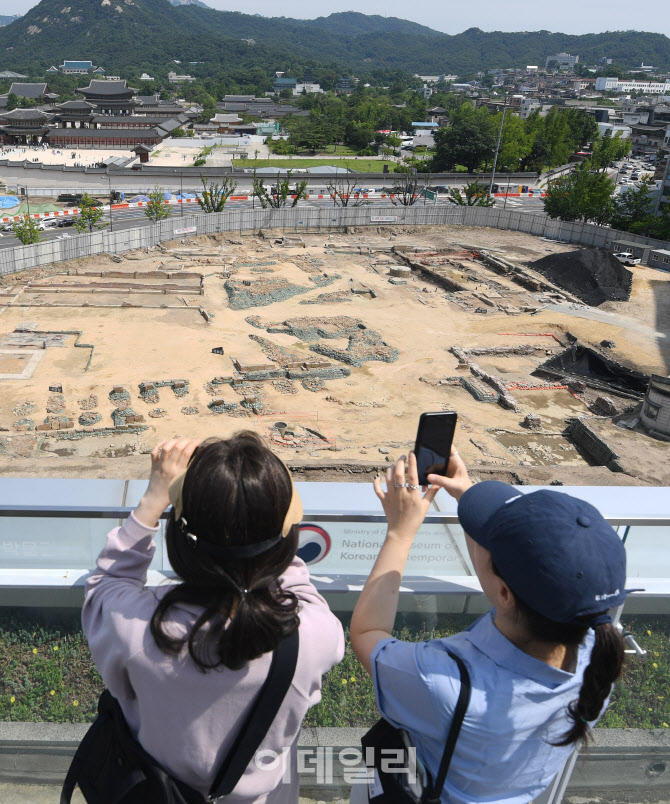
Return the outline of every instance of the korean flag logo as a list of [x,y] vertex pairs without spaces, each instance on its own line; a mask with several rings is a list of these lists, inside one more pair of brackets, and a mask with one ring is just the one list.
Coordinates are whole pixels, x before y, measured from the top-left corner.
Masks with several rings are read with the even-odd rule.
[[305,524],[300,527],[299,545],[297,555],[308,565],[313,565],[323,560],[329,554],[331,547],[331,539],[329,535],[322,527],[312,524]]

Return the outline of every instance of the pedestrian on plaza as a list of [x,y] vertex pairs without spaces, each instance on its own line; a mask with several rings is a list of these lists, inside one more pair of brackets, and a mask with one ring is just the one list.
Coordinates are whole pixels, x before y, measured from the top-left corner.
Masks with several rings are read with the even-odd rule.
[[[585,742],[607,707],[613,684],[623,669],[624,643],[607,610],[625,601],[626,557],[621,540],[595,507],[577,498],[546,489],[526,494],[523,489],[492,480],[472,485],[459,453],[452,449],[447,476],[428,474],[429,487],[422,493],[413,452],[386,471],[386,492],[378,477],[374,485],[389,522],[386,538],[352,616],[351,639],[355,652],[373,680],[380,713],[395,727],[406,729],[419,759],[435,781],[461,688],[461,674],[454,653],[470,675],[471,695],[441,794],[443,804],[471,804],[475,802],[530,802],[547,788],[575,749]],[[458,513],[475,573],[493,608],[462,633],[448,638],[410,644],[391,637],[402,576],[415,535],[440,487],[458,501]],[[365,800],[366,785],[354,785],[351,801]]]
[[[299,646],[294,677],[260,748],[282,760],[267,766],[251,761],[228,800],[236,804],[298,804],[297,745],[301,722],[308,709],[320,700],[321,676],[344,656],[343,628],[312,584],[305,563],[296,555],[303,509],[287,468],[253,431],[241,431],[227,439],[161,441],[152,451],[149,484],[138,506],[121,527],[113,529],[86,584],[82,621],[94,662],[110,692],[118,700],[130,730],[144,749],[171,775],[206,796],[265,681],[275,649],[299,635]],[[147,588],[147,573],[155,552],[154,536],[159,532],[159,518],[171,502],[165,533],[166,552],[179,584]]]

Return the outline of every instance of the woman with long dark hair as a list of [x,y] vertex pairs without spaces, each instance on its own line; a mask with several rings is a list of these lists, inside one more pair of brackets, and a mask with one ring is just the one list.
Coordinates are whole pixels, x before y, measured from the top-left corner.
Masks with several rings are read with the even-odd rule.
[[[298,802],[297,741],[304,713],[320,700],[321,676],[344,656],[343,629],[310,581],[306,566],[296,555],[303,508],[286,466],[251,432],[241,432],[228,439],[164,441],[151,451],[151,473],[148,487],[137,508],[121,528],[113,529],[87,583],[82,622],[95,664],[112,695],[118,700],[131,732],[144,749],[173,776],[206,796],[221,764],[233,744],[267,676],[273,650],[294,631],[299,631],[299,650],[295,674],[280,709],[260,747],[265,760],[250,763],[228,800],[238,804],[260,800],[273,804]],[[165,541],[169,559],[180,583],[151,589],[145,587],[159,519],[170,502],[173,506],[167,522]]]
[[[386,539],[352,616],[351,637],[354,650],[373,679],[380,712],[392,725],[407,731],[420,759],[435,781],[461,688],[461,677],[452,651],[466,667],[471,680],[471,695],[441,794],[443,804],[471,804],[475,802],[527,803],[547,788],[574,749],[585,741],[606,707],[614,683],[622,669],[625,647],[608,610],[625,601],[625,550],[619,537],[593,506],[568,494],[547,490],[525,493],[523,489],[492,480],[472,485],[461,457],[452,450],[447,477],[428,475],[430,487],[422,494],[413,453],[388,470],[385,492],[379,479],[374,484],[389,522]],[[400,583],[412,542],[440,486],[459,501],[458,514],[481,588],[494,608],[464,632],[449,638],[417,643],[405,643],[391,637]],[[361,785],[351,801],[361,799]]]

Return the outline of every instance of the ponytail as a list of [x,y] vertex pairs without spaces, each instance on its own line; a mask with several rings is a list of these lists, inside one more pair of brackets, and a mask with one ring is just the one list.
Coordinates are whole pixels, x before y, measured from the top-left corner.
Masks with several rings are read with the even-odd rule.
[[[531,637],[536,640],[571,646],[579,646],[583,641],[590,626],[594,628],[595,640],[589,664],[584,673],[582,686],[577,699],[568,705],[568,714],[573,724],[558,742],[552,744],[558,746],[566,746],[590,739],[591,733],[590,723],[598,718],[615,682],[622,672],[624,659],[624,639],[609,620],[590,625],[593,616],[580,623],[559,623],[548,618],[531,608],[515,594],[515,604],[518,615],[522,618]],[[493,562],[492,568],[495,575],[502,577]]]
[[578,698],[569,705],[568,713],[573,722],[572,726],[554,746],[565,746],[590,739],[591,734],[590,722],[594,721],[600,714],[606,699],[611,692],[612,686],[622,672],[624,657],[624,644],[623,639],[615,627],[610,623],[603,623],[595,626],[595,641],[590,662],[584,673],[583,681]]

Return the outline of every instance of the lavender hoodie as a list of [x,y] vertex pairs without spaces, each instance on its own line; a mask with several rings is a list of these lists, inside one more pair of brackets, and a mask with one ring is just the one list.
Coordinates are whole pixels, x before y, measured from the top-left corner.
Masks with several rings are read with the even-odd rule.
[[[153,534],[159,529],[145,526],[131,514],[122,527],[111,531],[91,576],[87,580],[82,622],[94,662],[110,692],[117,698],[132,732],[145,749],[169,772],[206,795],[217,771],[227,753],[267,675],[272,654],[265,654],[236,672],[224,667],[202,673],[190,658],[186,648],[177,657],[160,652],[150,632],[149,622],[159,600],[170,587],[146,588],[147,570],[154,552]],[[297,742],[303,717],[309,708],[321,700],[321,676],[344,657],[343,628],[311,583],[305,563],[296,557],[280,579],[283,589],[292,591],[300,601],[300,648],[294,680],[261,748],[285,755],[272,763],[273,754],[265,754],[261,764],[274,764],[274,769],[259,768],[253,759],[227,801],[236,804],[266,801],[270,804],[294,804],[298,801]],[[197,606],[177,605],[170,609],[165,624],[171,636],[185,635],[200,611]]]

